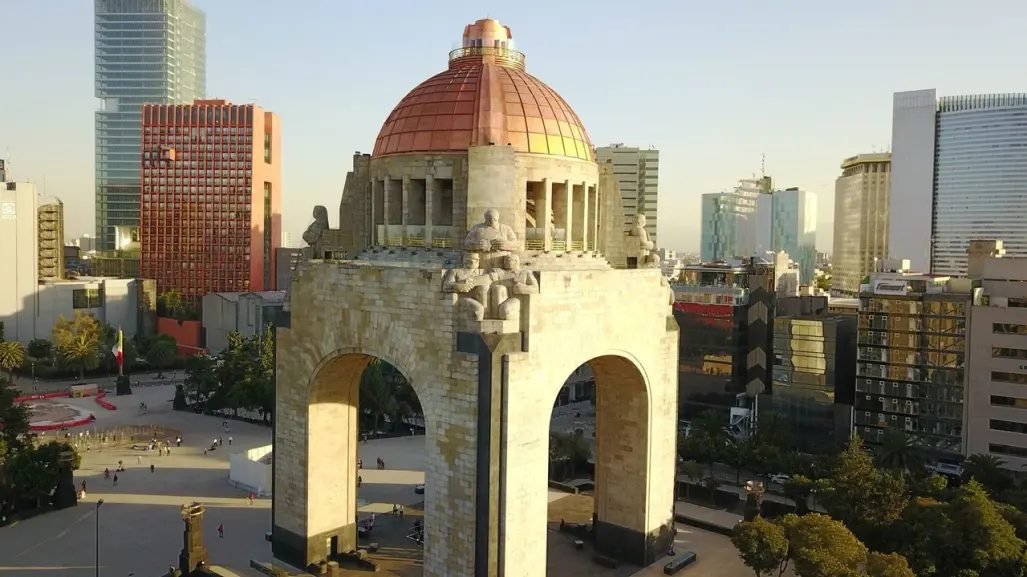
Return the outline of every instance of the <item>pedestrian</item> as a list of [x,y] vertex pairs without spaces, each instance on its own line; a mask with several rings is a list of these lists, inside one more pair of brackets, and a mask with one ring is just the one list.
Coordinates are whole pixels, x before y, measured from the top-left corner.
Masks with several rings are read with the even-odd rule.
[[118,486],[118,482],[119,478],[117,474],[116,473],[113,477],[113,485],[114,487]]
[[223,524],[219,524],[217,528],[218,535],[219,539],[224,537],[224,528]]
[[228,444],[231,446],[233,442],[233,440],[232,436],[229,436],[228,440]]
[[207,454],[207,448],[204,448],[203,451],[203,455],[206,456]]
[[394,516],[398,516],[398,505],[396,504],[393,505],[392,514]]
[[218,443],[223,445],[224,441],[223,437],[219,437],[218,439]]
[[141,464],[142,461],[141,456],[137,455],[137,464]]
[[399,518],[402,520],[404,516],[405,506],[401,504],[399,507]]
[[176,446],[181,447],[182,441],[182,440],[181,436],[177,436],[179,437],[176,437]]
[[153,465],[151,462],[150,469],[151,473],[153,473],[155,469],[154,463]]
[[250,492],[248,497],[249,505],[251,505],[252,506],[255,496],[253,492]]

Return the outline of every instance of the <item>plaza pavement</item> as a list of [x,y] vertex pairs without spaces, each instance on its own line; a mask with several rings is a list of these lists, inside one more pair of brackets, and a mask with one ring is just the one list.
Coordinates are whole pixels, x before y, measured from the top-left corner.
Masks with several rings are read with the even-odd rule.
[[[269,444],[271,428],[230,421],[231,433],[221,431],[221,419],[171,410],[174,386],[138,388],[132,396],[107,398],[120,409],[110,412],[99,407],[93,399],[69,399],[66,403],[84,408],[97,415],[91,433],[128,426],[160,426],[181,431],[184,443],[181,448],[172,447],[171,456],[159,457],[125,447],[93,449],[83,453],[82,468],[76,472],[76,485],[86,479],[88,496],[77,507],[36,517],[0,530],[0,576],[24,577],[93,575],[98,499],[105,502],[99,510],[99,545],[101,576],[158,576],[176,561],[182,545],[183,524],[179,517],[179,506],[198,500],[206,505],[205,542],[213,563],[250,577],[261,574],[248,567],[250,559],[271,560],[270,547],[263,537],[270,524],[270,499],[258,499],[248,505],[247,494],[228,485],[228,454]],[[413,577],[421,574],[419,551],[404,535],[419,515],[423,496],[414,494],[414,485],[424,482],[423,436],[373,440],[359,445],[359,455],[364,461],[360,498],[368,502],[362,509],[363,514],[379,513],[373,538],[383,546],[377,557],[383,564],[382,575]],[[699,562],[689,571],[709,577],[730,577],[747,573],[727,537],[679,525],[678,548],[699,552]],[[551,522],[547,563],[549,575],[621,577],[659,575],[665,560],[648,569],[604,570],[590,561],[591,552],[574,550],[568,535],[559,533]],[[118,488],[102,480],[105,467],[114,470],[121,459],[129,470],[120,474]],[[234,445],[203,455],[215,436],[232,435]],[[403,521],[388,514],[396,503],[408,507]],[[563,503],[564,494],[550,491],[550,509]],[[376,457],[385,459],[386,470],[375,470]],[[225,524],[225,538],[217,539],[216,526]],[[149,405],[146,415],[137,408],[141,401]]]

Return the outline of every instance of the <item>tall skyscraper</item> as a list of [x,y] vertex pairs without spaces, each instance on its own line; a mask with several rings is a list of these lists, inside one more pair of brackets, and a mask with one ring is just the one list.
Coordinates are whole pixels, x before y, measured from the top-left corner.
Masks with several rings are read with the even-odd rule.
[[1027,257],[1027,187],[1027,94],[967,95],[937,98],[935,89],[895,93],[893,102],[892,163],[890,205],[889,254],[897,258],[908,258],[914,268],[944,275],[965,275],[967,268],[967,247],[972,239],[1002,239],[1010,257]]
[[842,175],[836,180],[831,288],[832,292],[840,296],[855,297],[859,295],[861,281],[874,270],[874,260],[888,258],[889,200],[891,165],[891,156],[888,152],[858,155],[845,159],[841,165]]
[[772,195],[772,220],[771,224],[772,238],[771,243],[774,251],[784,251],[799,265],[800,283],[811,284],[816,264],[817,197],[815,193],[794,188],[787,189],[775,191]]
[[609,161],[613,163],[614,176],[618,182],[624,211],[625,229],[633,223],[636,214],[644,214],[646,218],[646,229],[651,240],[658,246],[658,224],[657,213],[659,174],[659,151],[655,149],[642,149],[618,144],[596,148],[596,162],[602,164]]
[[768,246],[772,240],[772,232],[770,228],[772,207],[770,194],[771,178],[766,177],[759,179],[742,179],[732,192],[711,193],[702,195],[701,212],[701,239],[700,256],[703,262],[744,258],[774,250]]
[[185,0],[95,0],[95,93],[100,102],[95,121],[95,155],[96,231],[100,250],[114,250],[116,231],[120,227],[123,236],[132,234],[127,229],[139,227],[141,115],[142,107],[145,103],[166,104],[190,102],[204,96],[206,79],[206,26],[204,13]]
[[237,105],[221,100],[198,100],[189,105],[146,105],[143,109],[141,239],[141,276],[156,279],[158,293],[176,289],[192,304],[210,292],[239,292],[275,290],[275,251],[281,241],[281,203],[280,124],[277,116],[253,104]]

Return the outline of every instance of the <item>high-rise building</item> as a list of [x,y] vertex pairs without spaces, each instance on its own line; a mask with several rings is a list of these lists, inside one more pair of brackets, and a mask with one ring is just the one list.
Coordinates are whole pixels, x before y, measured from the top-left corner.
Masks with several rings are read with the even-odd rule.
[[115,229],[138,227],[140,216],[140,145],[142,138],[141,113],[144,103],[165,104],[190,102],[204,96],[206,84],[206,26],[204,13],[185,0],[95,0],[95,95],[101,101],[95,120],[95,155],[96,232],[99,243],[98,250],[115,250]]
[[0,322],[4,327],[4,339],[26,343],[35,338],[35,298],[39,281],[38,252],[38,221],[36,209],[37,196],[35,188],[32,184],[21,182],[0,182],[0,248],[0,272]]
[[1027,465],[1027,352],[1027,258],[989,258],[983,261],[980,294],[975,295],[969,318],[969,345],[966,402],[966,454],[991,454],[1004,461],[1007,468],[1021,472]]
[[57,197],[38,201],[37,215],[38,219],[38,256],[39,278],[64,278],[64,220],[63,203]]
[[812,283],[816,266],[817,197],[814,192],[800,190],[796,187],[773,192],[772,197],[771,245],[773,251],[785,251],[799,266],[799,276],[802,283]]
[[847,297],[858,297],[862,281],[873,269],[875,259],[888,258],[889,201],[891,158],[890,153],[874,153],[854,156],[846,159],[841,164],[842,174],[835,182],[835,201],[831,288],[832,294]]
[[291,232],[282,231],[281,236],[281,245],[280,243],[281,248],[293,248],[293,236]]
[[703,262],[723,261],[744,258],[774,250],[768,246],[764,249],[760,246],[771,242],[770,220],[772,211],[769,192],[770,178],[744,179],[731,192],[710,193],[702,195],[701,210],[701,241],[700,254]]
[[870,444],[879,444],[888,430],[905,431],[937,459],[956,459],[963,449],[966,352],[967,352],[966,315],[973,289],[970,279],[909,272],[909,260],[884,259],[877,262],[868,284],[861,286],[858,322],[855,409],[855,429]]
[[890,214],[895,216],[889,224],[889,253],[894,257],[908,258],[914,268],[942,275],[964,275],[967,269],[966,247],[971,239],[1003,239],[1010,257],[1027,257],[1027,200],[1023,183],[1027,181],[1027,94],[966,95],[937,98],[935,89],[895,93],[893,109]]
[[598,147],[595,152],[597,163],[602,164],[610,161],[613,165],[614,175],[620,191],[624,214],[626,231],[633,222],[636,214],[643,214],[646,218],[646,229],[651,240],[658,246],[658,222],[657,217],[659,170],[659,151],[653,148],[647,149],[628,147],[620,142],[606,147]]
[[249,292],[275,289],[275,251],[281,239],[281,183],[280,123],[277,116],[253,104],[237,105],[221,100],[199,100],[187,105],[145,105],[143,111],[141,238],[141,276],[156,279],[159,293],[177,288],[192,304],[210,292]]

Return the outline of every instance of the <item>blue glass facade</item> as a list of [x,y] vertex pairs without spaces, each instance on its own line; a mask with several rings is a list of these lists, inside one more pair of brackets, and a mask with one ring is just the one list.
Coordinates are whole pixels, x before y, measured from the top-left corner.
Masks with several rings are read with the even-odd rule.
[[775,251],[783,250],[799,265],[800,283],[809,284],[813,278],[816,265],[816,244],[817,198],[814,193],[795,189],[774,191],[772,198],[772,220],[771,227],[772,239],[771,243]]
[[998,94],[946,97],[939,99],[936,120],[935,188],[933,214],[932,273],[951,275],[965,275],[967,270],[967,249],[971,239],[1002,240],[1009,257],[1027,257],[1027,174],[1027,94]]
[[95,155],[96,234],[100,251],[115,249],[115,228],[139,226],[142,120],[142,105],[146,103],[189,103],[205,95],[206,73],[206,32],[205,15],[185,0],[95,0],[95,93],[101,104],[95,115]]

